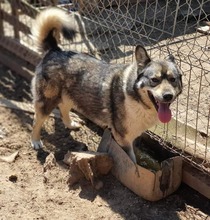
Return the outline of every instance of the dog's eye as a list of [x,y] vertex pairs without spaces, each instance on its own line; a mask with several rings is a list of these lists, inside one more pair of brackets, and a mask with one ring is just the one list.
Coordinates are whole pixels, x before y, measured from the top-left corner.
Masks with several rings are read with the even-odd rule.
[[170,80],[169,81],[173,83],[174,82],[176,81],[176,78],[172,77],[168,79]]
[[154,83],[159,83],[160,81],[161,80],[157,78],[153,78],[150,80]]

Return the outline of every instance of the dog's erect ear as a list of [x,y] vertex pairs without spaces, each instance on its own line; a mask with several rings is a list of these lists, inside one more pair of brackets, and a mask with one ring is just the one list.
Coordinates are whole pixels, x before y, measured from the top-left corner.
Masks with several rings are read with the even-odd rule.
[[166,59],[174,63],[175,63],[175,57],[171,54],[169,54]]
[[135,56],[137,63],[141,65],[146,66],[151,60],[145,48],[139,45],[137,46],[136,47],[135,52]]

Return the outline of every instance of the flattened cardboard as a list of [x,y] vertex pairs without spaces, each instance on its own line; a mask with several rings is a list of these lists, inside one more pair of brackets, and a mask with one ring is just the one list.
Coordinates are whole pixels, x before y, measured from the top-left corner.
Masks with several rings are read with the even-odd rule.
[[153,172],[138,165],[137,168],[134,164],[129,157],[121,147],[116,143],[111,134],[107,128],[104,133],[100,144],[98,150],[100,152],[108,152],[109,155],[113,157],[114,165],[112,169],[112,173],[121,183],[127,187],[132,191],[143,198],[150,201],[157,201],[167,196],[176,191],[179,186],[181,182],[182,174],[182,158],[178,156],[173,157],[165,160],[161,163],[161,171]]

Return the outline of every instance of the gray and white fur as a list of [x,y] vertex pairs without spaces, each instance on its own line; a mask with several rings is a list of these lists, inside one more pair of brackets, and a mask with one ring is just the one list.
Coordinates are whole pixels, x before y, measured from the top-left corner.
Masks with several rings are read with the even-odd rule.
[[54,108],[59,107],[64,125],[71,129],[81,127],[78,123],[73,121],[69,116],[69,110],[74,109],[98,125],[104,128],[106,127],[110,128],[114,138],[117,142],[128,154],[134,163],[136,163],[136,158],[133,149],[133,141],[146,130],[156,124],[158,120],[158,109],[161,105],[167,108],[160,113],[164,118],[164,111],[167,112],[170,105],[182,91],[182,84],[181,75],[172,56],[166,59],[160,59],[152,60],[149,56],[144,47],[138,45],[135,50],[135,61],[130,64],[110,64],[95,58],[87,54],[78,53],[71,51],[63,51],[58,45],[58,40],[60,32],[65,37],[71,40],[75,36],[76,32],[72,17],[62,10],[57,8],[50,8],[41,12],[36,19],[33,29],[33,35],[38,47],[43,51],[43,57],[36,69],[36,73],[32,81],[32,89],[35,112],[35,115],[31,140],[33,148],[37,149],[43,146],[40,137],[40,133],[42,125]]

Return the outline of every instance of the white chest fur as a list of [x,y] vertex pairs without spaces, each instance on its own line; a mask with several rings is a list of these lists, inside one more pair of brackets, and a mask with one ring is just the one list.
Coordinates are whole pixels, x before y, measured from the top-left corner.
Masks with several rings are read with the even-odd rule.
[[133,140],[140,135],[145,131],[156,124],[158,120],[157,113],[154,107],[148,108],[142,103],[134,100],[127,96],[125,100],[126,119],[126,123],[125,125],[127,129],[127,135],[126,135],[129,140]]
[[124,126],[126,127],[126,139],[130,141],[131,142],[145,131],[156,124],[158,120],[158,117],[157,112],[155,108],[149,99],[146,91],[141,91],[142,98],[148,105],[149,106],[145,106],[140,100],[139,102],[135,100],[127,94],[126,90],[127,82],[129,77],[134,77],[132,81],[135,81],[135,73],[133,76],[132,73],[137,71],[137,65],[134,63],[131,65],[125,70],[124,75],[124,84],[125,104],[124,102],[126,118]]

